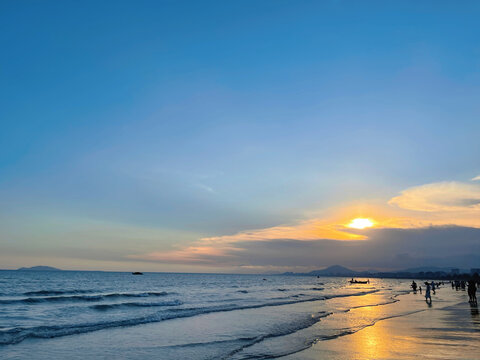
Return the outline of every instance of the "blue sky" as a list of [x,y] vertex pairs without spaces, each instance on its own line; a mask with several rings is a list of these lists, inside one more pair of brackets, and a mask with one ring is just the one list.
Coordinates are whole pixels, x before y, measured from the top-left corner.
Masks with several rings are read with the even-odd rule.
[[[236,271],[250,259],[230,264],[224,249],[219,255],[223,260],[206,264],[191,260],[171,261],[151,254],[177,254],[196,247],[201,239],[227,236],[276,227],[331,217],[332,208],[365,208],[372,204],[390,206],[388,201],[411,188],[450,181],[459,186],[428,188],[430,192],[471,199],[467,209],[448,209],[446,214],[419,213],[411,203],[396,202],[415,213],[403,215],[429,224],[480,227],[473,219],[480,214],[475,206],[479,183],[470,179],[480,174],[480,104],[479,2],[416,1],[253,1],[231,2],[209,1],[83,1],[3,1],[0,6],[1,76],[0,99],[0,243],[4,267],[44,264],[72,268],[127,270],[133,267],[149,270],[208,271]],[[374,217],[383,211],[361,215]]]

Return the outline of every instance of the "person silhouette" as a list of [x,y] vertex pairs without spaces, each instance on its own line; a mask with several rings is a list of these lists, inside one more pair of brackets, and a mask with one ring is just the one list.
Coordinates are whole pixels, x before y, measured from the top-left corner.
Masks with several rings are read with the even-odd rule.
[[476,294],[476,290],[477,290],[475,281],[473,279],[469,279],[467,289],[469,297],[469,302],[473,304],[475,304],[477,303]]
[[431,304],[432,301],[430,291],[431,291],[431,287],[430,283],[426,282],[425,285],[426,283],[426,289],[425,296],[426,302]]

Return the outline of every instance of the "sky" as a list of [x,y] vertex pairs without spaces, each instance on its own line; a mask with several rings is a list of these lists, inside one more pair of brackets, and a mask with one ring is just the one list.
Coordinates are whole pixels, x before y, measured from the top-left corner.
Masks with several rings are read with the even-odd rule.
[[48,265],[68,269],[130,271],[231,272],[235,273],[305,271],[338,264],[357,269],[395,270],[418,266],[475,267],[480,263],[480,31],[480,4],[475,1],[301,1],[27,1],[3,0],[0,9],[0,268],[11,269],[23,266]]

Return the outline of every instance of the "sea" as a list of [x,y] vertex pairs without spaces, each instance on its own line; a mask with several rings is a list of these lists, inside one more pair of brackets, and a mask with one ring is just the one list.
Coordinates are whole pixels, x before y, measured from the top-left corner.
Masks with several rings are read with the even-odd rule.
[[350,284],[347,278],[329,277],[265,275],[151,273],[135,276],[130,273],[79,271],[0,271],[0,359],[54,359],[58,358],[81,359],[138,359],[148,357],[159,359],[272,359],[300,352],[318,342],[351,334],[388,317],[410,314],[412,309],[403,309],[398,315],[380,311],[356,312],[350,310],[361,307],[379,307],[399,301],[400,296],[408,292],[411,280],[371,279],[369,284]]

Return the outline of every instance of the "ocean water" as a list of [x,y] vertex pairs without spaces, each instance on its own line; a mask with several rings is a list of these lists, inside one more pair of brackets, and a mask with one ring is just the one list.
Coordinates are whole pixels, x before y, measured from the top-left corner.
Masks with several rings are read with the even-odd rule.
[[0,358],[32,358],[31,354],[35,352],[35,358],[141,358],[152,355],[157,359],[269,359],[296,353],[309,347],[316,342],[350,334],[385,318],[411,313],[411,309],[403,309],[397,314],[376,311],[358,316],[351,310],[361,307],[378,307],[398,301],[400,295],[408,291],[409,281],[370,279],[370,284],[351,285],[345,278],[327,278],[283,276],[207,274],[184,274],[146,273],[142,276],[134,276],[130,273],[66,271],[56,272],[0,271]]

